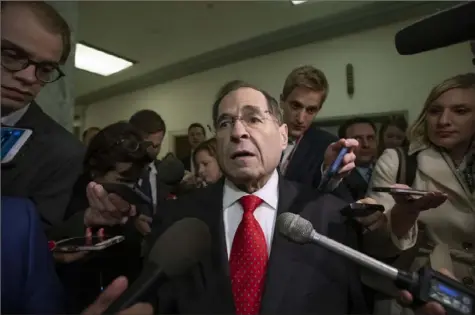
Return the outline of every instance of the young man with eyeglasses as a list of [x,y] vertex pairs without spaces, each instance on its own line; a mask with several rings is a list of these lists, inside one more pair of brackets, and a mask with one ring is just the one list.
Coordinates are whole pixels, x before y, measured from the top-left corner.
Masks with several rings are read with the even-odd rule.
[[65,75],[61,69],[68,57],[71,49],[70,30],[65,20],[49,5],[43,2],[9,1],[2,1],[1,6],[1,120],[2,126],[31,129],[34,133],[9,166],[2,165],[2,195],[29,198],[36,204],[46,231],[61,223],[75,181],[81,171],[83,152],[83,146],[75,137],[42,111],[35,99],[45,85],[60,80]]

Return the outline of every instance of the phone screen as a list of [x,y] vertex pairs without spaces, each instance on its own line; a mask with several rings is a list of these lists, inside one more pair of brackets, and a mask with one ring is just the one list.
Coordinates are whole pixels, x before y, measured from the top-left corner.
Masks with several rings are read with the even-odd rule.
[[1,159],[3,160],[10,150],[14,147],[17,142],[21,137],[26,130],[22,129],[18,129],[5,127],[1,127]]

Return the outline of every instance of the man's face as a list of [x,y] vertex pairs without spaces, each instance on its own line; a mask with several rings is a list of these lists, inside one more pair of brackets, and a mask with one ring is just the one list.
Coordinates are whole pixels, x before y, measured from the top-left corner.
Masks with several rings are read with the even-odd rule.
[[221,168],[228,178],[238,185],[255,185],[260,187],[278,166],[282,152],[287,147],[287,128],[285,124],[279,125],[276,119],[269,113],[267,100],[262,93],[251,88],[240,88],[224,97],[219,106],[216,124],[216,131],[218,158]]
[[160,152],[164,136],[164,133],[165,132],[161,131],[159,132],[147,135],[144,139],[144,141],[149,142],[149,146],[147,148],[147,154],[148,152],[150,158],[154,160],[155,160],[158,155]]
[[346,131],[346,137],[355,139],[359,142],[359,146],[355,149],[356,161],[356,165],[366,165],[373,162],[377,154],[377,144],[376,135],[374,130],[370,124],[364,123],[357,123],[359,124],[354,124],[348,127]]
[[[47,67],[58,66],[63,50],[61,34],[53,34],[44,28],[28,7],[17,4],[10,4],[5,7],[1,14],[1,34],[2,64],[8,60],[12,62],[20,58],[27,58],[30,60],[43,63]],[[19,71],[11,71],[2,66],[1,73],[1,105],[7,112],[19,109],[27,105],[37,96],[44,84],[36,78],[36,66],[31,64],[26,68]]]
[[196,148],[199,144],[205,140],[205,135],[204,130],[200,127],[191,127],[188,133],[189,142],[192,148],[192,149]]
[[289,136],[296,138],[300,137],[306,131],[321,108],[324,94],[323,92],[318,92],[305,87],[296,87],[285,100],[281,100],[281,104],[284,114],[284,121],[288,126]]

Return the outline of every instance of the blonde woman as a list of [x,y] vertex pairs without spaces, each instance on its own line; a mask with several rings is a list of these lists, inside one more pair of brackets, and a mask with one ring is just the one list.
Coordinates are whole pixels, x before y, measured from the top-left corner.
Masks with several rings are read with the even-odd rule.
[[[432,192],[427,196],[417,199],[393,198],[390,194],[384,193],[369,192],[369,196],[378,203],[385,206],[389,230],[394,244],[401,250],[417,248],[409,264],[410,270],[416,270],[423,266],[428,265],[435,269],[445,268],[450,271],[467,286],[474,287],[475,275],[475,191],[474,179],[475,167],[474,163],[475,107],[475,73],[469,73],[450,78],[433,88],[426,101],[423,109],[417,120],[409,131],[408,137],[410,142],[408,154],[417,156],[417,166],[412,188]],[[398,153],[393,149],[388,149],[382,154],[373,171],[371,187],[386,187],[395,185],[399,166]],[[376,254],[382,254],[374,245],[367,249],[374,249]],[[418,230],[417,221],[424,227],[424,232]],[[421,246],[414,247],[418,235]]]

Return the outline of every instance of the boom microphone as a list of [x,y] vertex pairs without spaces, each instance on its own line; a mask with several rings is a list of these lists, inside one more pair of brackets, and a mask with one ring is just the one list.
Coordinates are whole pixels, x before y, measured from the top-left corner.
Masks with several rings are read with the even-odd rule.
[[475,1],[470,1],[439,12],[423,19],[399,31],[395,37],[395,43],[397,51],[402,55],[410,55],[419,53],[448,46],[466,41],[475,40]]
[[211,237],[207,225],[201,221],[195,218],[185,218],[175,223],[163,233],[152,248],[147,262],[143,270],[137,280],[115,301],[110,306],[103,314],[114,314],[135,304],[142,297],[153,289],[156,289],[170,278],[184,273],[198,263],[202,257],[209,253],[210,249]]
[[475,291],[470,289],[457,281],[433,270],[430,268],[423,268],[417,273],[408,272],[395,268],[357,251],[316,232],[310,222],[296,214],[292,213],[282,213],[277,219],[277,227],[280,233],[295,243],[303,244],[312,243],[317,244],[337,254],[348,258],[359,265],[388,278],[392,280],[399,288],[408,290],[413,296],[413,301],[421,303],[426,303],[430,301],[436,301],[443,305],[446,309],[448,315],[456,315],[475,314]]
[[158,164],[157,169],[157,173],[159,181],[167,185],[173,186],[179,184],[183,178],[185,173],[185,168],[182,162],[175,157],[171,156],[164,159]]

